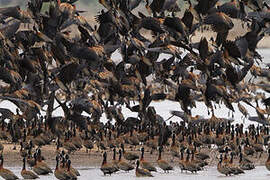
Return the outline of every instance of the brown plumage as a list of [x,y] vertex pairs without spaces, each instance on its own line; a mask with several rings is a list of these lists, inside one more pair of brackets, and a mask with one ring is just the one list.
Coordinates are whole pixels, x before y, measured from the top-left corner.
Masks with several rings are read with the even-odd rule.
[[92,150],[94,146],[92,140],[88,137],[88,133],[89,132],[85,131],[85,139],[83,140],[83,144],[86,149],[87,154],[89,149],[91,152],[91,148]]
[[67,153],[65,156],[65,161],[66,159],[67,163],[70,163],[70,165],[68,165],[70,170],[70,174],[71,173],[77,176],[80,176],[80,174],[78,170],[71,166],[71,160],[70,162],[69,156]]
[[121,144],[121,146],[124,158],[129,161],[133,161],[134,160],[139,159],[139,156],[136,154],[130,152],[126,152],[124,148],[124,144]]
[[159,152],[157,163],[159,167],[163,170],[165,171],[163,172],[170,172],[168,171],[173,170],[173,168],[170,164],[169,166],[169,163],[161,158],[162,148],[160,147],[158,148]]
[[181,170],[182,173],[184,170],[186,170],[184,164],[185,163],[184,156],[184,149],[180,149],[180,155],[179,166]]
[[4,179],[8,180],[12,180],[19,179],[13,172],[8,169],[4,168],[3,165],[4,160],[2,155],[0,155],[1,164],[0,165],[0,176]]
[[225,3],[220,6],[218,6],[218,10],[226,14],[232,18],[237,18],[241,19],[245,17],[245,14],[244,5],[242,1],[239,3],[235,0],[231,0],[231,2],[229,2]]
[[254,164],[252,162],[248,161],[245,159],[243,159],[243,155],[244,154],[240,153],[239,158],[239,167],[244,170],[251,170],[255,168]]
[[168,11],[173,12],[179,11],[179,8],[176,2],[178,0],[153,0],[151,4],[149,6],[149,0],[146,0],[146,7],[147,9],[152,11],[155,17],[156,16],[158,15],[155,13],[160,13],[164,14],[164,11]]
[[27,160],[27,164],[31,167],[33,167],[35,164],[35,159],[32,155],[31,149],[28,150]]
[[212,26],[213,31],[218,33],[216,38],[216,42],[218,46],[219,45],[226,41],[228,34],[229,30],[233,28],[234,26],[233,22],[232,21],[227,15],[221,12],[217,12],[209,15],[204,19],[204,23]]
[[14,7],[0,8],[0,14],[1,14],[8,17],[12,17],[19,20],[24,23],[30,23],[31,16],[30,15],[27,11],[25,11],[21,10],[19,6],[12,6]]
[[140,162],[141,161],[137,160],[136,165],[136,172],[135,170],[136,177],[153,177],[153,176],[149,170],[141,168],[139,168],[140,164]]
[[68,152],[68,153],[75,152],[77,149],[77,147],[73,144],[69,138],[69,134],[68,132],[65,138],[65,143],[64,141],[63,146]]
[[165,31],[164,27],[161,23],[158,18],[151,17],[147,17],[143,15],[143,14],[139,12],[142,18],[140,23],[139,28],[144,28],[148,30],[152,30],[153,32],[160,33],[164,33]]
[[135,168],[133,166],[124,161],[123,161],[121,157],[122,157],[122,151],[120,148],[119,153],[119,160],[117,164],[117,165],[120,170],[127,171],[133,170]]
[[244,153],[247,155],[253,155],[255,152],[254,148],[251,146],[250,145],[248,137],[247,136],[244,148]]
[[35,165],[33,166],[33,170],[36,174],[41,175],[46,175],[50,173],[52,173],[52,171],[50,167],[44,162],[42,160],[41,153],[39,149],[38,153],[35,153],[34,155],[35,161]]
[[59,165],[59,158],[60,157],[56,156],[56,167],[54,173],[54,175],[57,179],[61,180],[65,180],[70,178],[64,169],[61,168],[60,170]]
[[26,159],[24,156],[23,161],[23,167],[21,171],[21,176],[25,179],[35,179],[39,178],[36,174],[31,171],[27,170],[26,169]]
[[248,115],[249,117],[249,114],[247,110],[242,104],[238,103],[238,108],[241,113],[242,113],[243,117],[243,118],[247,118]]
[[183,161],[184,168],[186,171],[190,171],[192,173],[196,172],[195,173],[200,170],[202,169],[196,164],[189,159],[190,157],[190,152],[188,148],[187,150],[187,154],[186,159],[187,160]]
[[195,164],[199,167],[202,168],[207,165],[209,164],[205,161],[201,159],[197,158],[195,158],[195,151],[192,151],[191,162]]
[[172,143],[170,149],[171,154],[173,158],[172,160],[173,162],[174,157],[180,157],[179,150],[178,146],[176,145],[175,138],[175,134],[173,134],[172,137]]
[[144,160],[144,147],[142,147],[141,150],[140,165],[143,169],[147,169],[149,171],[157,171],[155,167],[149,162]]
[[238,175],[239,174],[243,174],[244,172],[240,167],[233,163],[233,155],[231,152],[231,158],[229,164],[230,169],[233,171],[233,174]]
[[10,70],[10,69],[4,67],[0,67],[0,77],[3,81],[12,85],[16,85],[18,87],[19,85],[22,80],[22,78],[19,73],[15,72],[14,70]]
[[222,160],[223,160],[222,156],[221,156],[217,165],[217,169],[219,173],[224,174],[227,176],[232,174],[233,172],[227,165],[223,164],[222,165]]
[[71,179],[76,180],[77,178],[77,176],[75,172],[71,170],[71,162],[68,158],[67,163],[67,173],[70,178]]
[[112,164],[107,163],[107,154],[105,151],[103,154],[103,161],[100,169],[103,173],[104,175],[108,174],[110,175],[118,171],[118,169]]

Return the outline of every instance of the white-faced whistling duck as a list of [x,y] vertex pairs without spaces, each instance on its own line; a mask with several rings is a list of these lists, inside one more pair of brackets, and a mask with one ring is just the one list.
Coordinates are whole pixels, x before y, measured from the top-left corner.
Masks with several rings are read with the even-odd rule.
[[112,164],[107,163],[107,154],[105,151],[103,154],[103,161],[101,166],[100,169],[103,173],[104,175],[108,174],[110,175],[118,171],[118,169]]
[[149,170],[143,168],[139,168],[140,164],[140,162],[141,161],[137,160],[136,165],[136,169],[135,173],[137,177],[153,177],[153,176]]
[[35,159],[32,155],[31,149],[28,150],[27,160],[27,164],[31,167],[33,167],[35,164]]
[[254,164],[248,160],[243,159],[243,155],[240,151],[239,160],[239,167],[244,170],[251,170],[255,168]]
[[52,173],[52,171],[50,167],[44,162],[42,161],[40,151],[38,153],[37,151],[34,155],[35,161],[35,165],[33,166],[33,170],[36,174],[41,175],[46,175],[50,173]]
[[150,171],[155,171],[156,172],[157,171],[155,167],[149,162],[144,160],[144,147],[142,147],[141,150],[140,165],[141,167]]
[[[71,163],[70,166],[70,171],[76,175],[76,176],[80,176],[80,174],[78,170],[71,166]],[[65,156],[66,161],[70,160],[69,159],[69,155],[67,153]]]
[[217,165],[217,169],[219,173],[224,174],[227,176],[233,174],[233,171],[226,165],[222,163],[223,159],[222,155],[220,155],[220,157],[219,161]]
[[173,170],[173,167],[170,165],[169,164],[167,161],[163,160],[161,156],[162,152],[162,147],[158,147],[159,154],[158,157],[157,163],[159,167],[163,170],[165,171],[163,172],[170,172],[168,171]]
[[23,161],[23,167],[21,171],[21,176],[25,179],[35,179],[39,178],[36,174],[31,171],[27,170],[26,169],[26,159],[24,156]]
[[231,158],[229,164],[228,163],[229,168],[233,171],[233,174],[238,175],[239,174],[243,174],[244,172],[244,171],[233,163],[233,153],[231,153]]
[[4,161],[2,153],[0,156],[1,163],[0,166],[0,176],[4,179],[8,180],[12,180],[19,179],[13,172],[8,169],[4,168],[3,165]]
[[70,155],[71,152],[75,152],[77,149],[77,147],[71,142],[70,138],[70,134],[71,133],[67,132],[65,134],[65,140],[63,144],[63,148],[67,150]]
[[121,144],[121,146],[124,158],[129,161],[133,161],[140,158],[139,157],[137,154],[130,152],[126,152],[124,146],[124,144]]
[[87,154],[89,149],[91,151],[92,148],[93,150],[94,146],[92,140],[90,140],[89,136],[88,138],[88,133],[85,129],[85,139],[83,140],[83,144],[86,149]]
[[75,180],[77,179],[77,176],[74,171],[71,171],[71,160],[68,159],[67,162],[67,174],[69,175],[70,179]]
[[134,169],[134,167],[128,163],[122,160],[122,151],[123,150],[119,149],[119,160],[117,165],[120,170],[127,171],[127,172]]
[[186,159],[183,163],[184,167],[186,171],[190,171],[192,173],[196,172],[201,170],[201,169],[198,165],[193,162],[190,161],[190,151],[191,150],[187,149],[187,154]]
[[207,165],[209,164],[204,160],[197,158],[195,158],[195,151],[192,150],[191,153],[192,154],[191,158],[191,162],[198,165],[201,169],[202,168]]
[[60,180],[64,180],[70,178],[64,169],[60,168],[59,165],[59,156],[56,156],[56,167],[54,172],[54,176],[58,179]]

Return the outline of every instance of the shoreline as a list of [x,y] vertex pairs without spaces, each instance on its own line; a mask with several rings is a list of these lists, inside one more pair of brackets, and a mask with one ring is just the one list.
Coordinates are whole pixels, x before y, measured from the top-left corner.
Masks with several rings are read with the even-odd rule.
[[[73,167],[80,168],[84,168],[96,169],[100,168],[102,161],[102,155],[103,151],[98,152],[96,147],[87,153],[84,147],[82,149],[73,153],[69,154]],[[13,150],[14,145],[12,144],[3,143],[4,147],[3,155],[4,159],[4,167],[12,167],[16,168],[18,167],[22,167],[22,159],[23,159],[20,155],[20,146],[16,144],[16,150]],[[45,158],[45,162],[54,170],[56,163],[55,159],[56,155],[56,145],[47,145],[42,147],[41,148],[42,154]],[[200,152],[208,153],[211,159],[206,160],[209,164],[205,167],[215,167],[217,166],[219,154],[215,148],[210,154],[208,148],[202,148]],[[158,166],[156,162],[158,158],[158,153],[156,149],[153,153],[154,154],[150,154],[149,148],[145,146],[146,151],[145,152],[145,160],[151,162],[154,166]],[[268,155],[265,151],[260,158],[257,158],[256,155],[252,156],[248,156],[249,159],[254,162],[255,166],[264,166],[266,160]],[[173,162],[170,162],[172,158],[169,151],[166,146],[165,154],[163,151],[162,158],[170,164],[177,169],[179,167],[178,163],[179,159],[175,157]],[[112,150],[107,150],[108,158],[108,162],[112,162],[112,154],[113,156]],[[138,155],[140,155],[140,150],[139,152],[140,147],[138,146],[134,152]],[[234,159],[234,164],[238,164],[239,159],[238,157]],[[135,168],[135,161],[131,163]],[[118,160],[118,152],[116,155],[116,160]],[[230,158],[229,154],[227,158]],[[184,159],[186,156],[184,154]],[[128,162],[127,160],[124,161]],[[28,165],[27,166],[29,169]]]

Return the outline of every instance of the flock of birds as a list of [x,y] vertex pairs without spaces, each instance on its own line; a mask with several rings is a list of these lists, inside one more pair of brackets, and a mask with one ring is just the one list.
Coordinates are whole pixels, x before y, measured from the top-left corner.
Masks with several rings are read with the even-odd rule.
[[[256,168],[248,156],[261,155],[266,152],[269,156],[264,166],[270,171],[269,129],[270,98],[265,97],[265,92],[270,92],[270,77],[269,64],[262,62],[262,57],[256,50],[260,40],[270,33],[270,6],[261,0],[234,0],[222,3],[217,0],[182,0],[187,4],[181,8],[176,0],[98,0],[104,7],[95,18],[97,23],[94,27],[81,15],[85,11],[77,10],[75,4],[76,0],[28,0],[26,9],[22,10],[17,6],[0,8],[0,100],[13,102],[17,107],[16,113],[5,107],[0,107],[1,121],[0,138],[5,141],[20,144],[20,151],[23,161],[22,177],[26,179],[34,179],[53,172],[57,179],[76,179],[80,174],[71,164],[69,156],[84,147],[88,150],[97,148],[102,151],[103,161],[100,169],[105,174],[112,174],[120,170],[127,171],[134,169],[132,161],[137,160],[135,170],[137,176],[152,176],[151,171],[157,171],[156,167],[144,158],[145,148],[152,154],[158,149],[158,157],[156,163],[166,173],[175,168],[166,159],[162,159],[162,153],[168,154],[174,162],[176,157],[181,171],[197,172],[203,170],[211,158],[208,151],[213,149],[220,154],[217,166],[218,172],[226,175],[235,175]],[[166,100],[179,102],[182,111],[171,111],[172,116],[182,118],[180,123],[167,122],[151,105],[151,101],[161,101]],[[55,144],[57,149],[56,164],[54,172],[46,163],[41,153],[42,145]],[[262,125],[252,125],[245,129],[243,123],[232,124],[235,109],[235,102],[244,118]],[[191,110],[196,107],[196,102],[204,102],[212,118],[207,118],[192,115]],[[18,179],[11,171],[3,167],[4,157],[1,153],[0,176],[6,179]],[[237,21],[247,32],[232,40],[230,33]],[[217,118],[215,111],[222,102],[232,118]],[[216,36],[209,39],[202,37],[199,42],[193,42],[192,38],[197,34],[206,31],[214,32]],[[136,112],[138,116],[125,118],[122,112],[122,107],[126,107],[132,112]],[[250,116],[243,103],[255,109],[258,116]],[[118,63],[111,59],[111,55],[117,51],[122,55]],[[108,151],[113,151],[113,162],[107,162]],[[145,13],[134,10],[141,4],[145,5]],[[59,108],[63,110],[64,116],[52,115]],[[104,112],[108,121],[104,123],[99,120]],[[169,54],[165,58],[159,60],[161,54]],[[26,170],[26,163],[35,171]],[[0,144],[2,153],[6,145]],[[251,74],[252,78],[247,81],[247,74]],[[136,152],[139,145],[141,157]],[[43,13],[44,4],[49,6]],[[239,163],[232,162],[239,157]],[[115,154],[119,154],[118,161]]]

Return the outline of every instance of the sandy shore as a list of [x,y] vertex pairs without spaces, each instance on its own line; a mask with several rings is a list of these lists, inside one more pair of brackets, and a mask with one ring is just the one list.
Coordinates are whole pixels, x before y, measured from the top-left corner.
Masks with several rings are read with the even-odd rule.
[[[86,168],[95,167],[99,168],[102,162],[102,151],[98,152],[95,147],[91,152],[86,153],[85,147],[80,150],[74,153],[70,154],[70,158],[74,167],[84,167]],[[3,155],[4,157],[4,166],[9,167],[22,167],[22,158],[20,155],[20,146],[17,145],[16,150],[13,150],[14,144],[7,144],[3,143],[4,147]],[[42,154],[46,159],[45,161],[49,166],[53,168],[55,167],[56,147],[55,145],[46,145],[41,148]],[[207,148],[202,148],[200,152],[205,152],[209,154],[211,158],[207,160],[210,166],[216,166],[218,161],[217,157],[220,155],[215,150],[209,153],[211,151]],[[251,156],[247,157],[255,163],[255,166],[264,165],[267,158],[267,153],[263,153],[261,157]],[[154,151],[151,155],[146,147],[145,158],[143,159],[153,163],[157,167],[156,161],[158,156],[158,152]],[[178,160],[176,157],[172,163],[171,161],[171,156],[167,149],[163,154],[163,158],[169,162],[174,166],[178,166]],[[108,161],[110,162],[112,159],[112,151],[107,150],[108,154]],[[140,155],[139,146],[138,149],[134,152]],[[238,162],[239,160],[237,157],[233,162]],[[117,158],[118,160],[118,153]]]

